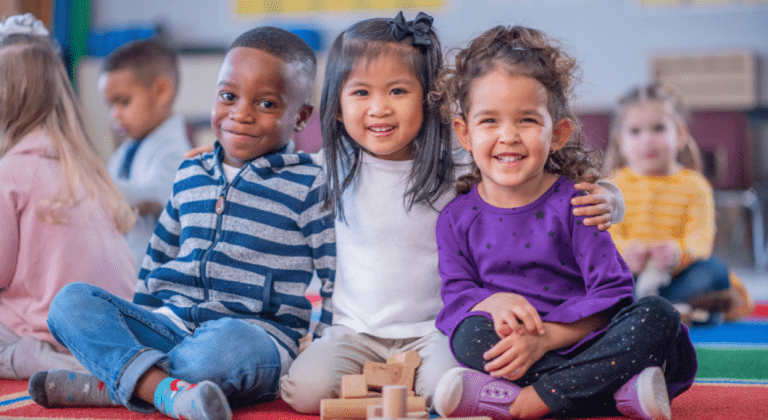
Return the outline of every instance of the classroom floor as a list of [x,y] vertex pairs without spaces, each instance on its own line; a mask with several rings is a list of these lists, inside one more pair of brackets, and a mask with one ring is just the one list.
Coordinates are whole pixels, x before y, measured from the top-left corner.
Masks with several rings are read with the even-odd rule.
[[757,270],[753,267],[737,265],[733,265],[732,268],[734,270],[748,290],[753,299],[757,301],[768,301],[768,271],[761,271]]

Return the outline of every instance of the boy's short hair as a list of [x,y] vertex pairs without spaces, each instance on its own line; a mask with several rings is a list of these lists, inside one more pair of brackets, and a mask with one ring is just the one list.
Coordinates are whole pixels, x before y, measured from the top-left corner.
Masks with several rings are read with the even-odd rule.
[[248,31],[237,37],[228,50],[238,47],[247,47],[261,50],[270,54],[280,59],[288,64],[299,64],[298,69],[301,75],[305,76],[310,86],[314,83],[316,72],[316,57],[314,52],[304,40],[296,34],[280,28],[268,26],[263,26]]
[[122,45],[107,56],[102,67],[102,72],[106,73],[126,69],[131,69],[138,81],[146,86],[150,86],[161,75],[167,76],[171,80],[174,91],[174,97],[178,90],[179,80],[178,57],[176,51],[159,39],[155,37],[133,41]]

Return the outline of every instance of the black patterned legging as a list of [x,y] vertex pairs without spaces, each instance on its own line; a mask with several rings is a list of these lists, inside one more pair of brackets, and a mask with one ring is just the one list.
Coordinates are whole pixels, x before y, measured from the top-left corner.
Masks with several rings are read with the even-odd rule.
[[[521,388],[531,384],[555,416],[603,416],[618,415],[613,395],[624,383],[647,367],[664,365],[667,358],[676,353],[675,347],[681,335],[680,315],[664,298],[653,296],[641,299],[619,311],[611,320],[606,331],[595,339],[580,353],[565,357],[553,351],[547,353],[529,369],[523,377],[513,382]],[[461,322],[452,337],[451,346],[459,362],[468,367],[481,371],[486,362],[482,357],[483,353],[500,341],[490,320],[482,316],[472,316]],[[681,373],[666,369],[665,374],[668,381]],[[694,359],[683,363],[692,363],[695,371],[695,356],[687,355]],[[681,360],[673,365],[680,367]]]

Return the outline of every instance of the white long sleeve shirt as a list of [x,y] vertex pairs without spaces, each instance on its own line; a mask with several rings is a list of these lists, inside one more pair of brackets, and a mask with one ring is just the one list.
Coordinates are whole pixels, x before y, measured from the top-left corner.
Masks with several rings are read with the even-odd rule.
[[[109,159],[108,171],[113,181],[131,206],[147,201],[160,202],[164,207],[171,196],[173,185],[178,167],[184,159],[183,155],[190,149],[184,116],[174,115],[144,138],[134,157],[129,178],[123,178],[119,176],[127,149],[133,141],[123,142]],[[150,239],[158,221],[158,216],[147,215],[137,217],[133,229],[125,234],[126,238],[136,263],[138,269],[141,265]]]

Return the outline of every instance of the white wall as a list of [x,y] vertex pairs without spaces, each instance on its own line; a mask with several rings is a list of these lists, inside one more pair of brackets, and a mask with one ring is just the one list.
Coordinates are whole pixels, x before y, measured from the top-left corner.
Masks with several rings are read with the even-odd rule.
[[[715,51],[733,49],[750,49],[762,56],[761,85],[762,104],[768,103],[768,2],[757,1],[754,5],[690,7],[667,7],[658,12],[640,7],[637,0],[444,0],[445,7],[438,10],[425,10],[435,17],[435,25],[445,47],[459,46],[486,29],[499,24],[507,25],[520,24],[543,30],[562,40],[582,63],[583,83],[578,90],[581,108],[602,109],[610,107],[617,95],[636,83],[649,80],[648,58],[653,52],[696,51]],[[161,22],[173,42],[181,46],[210,45],[226,46],[240,33],[255,26],[266,24],[281,26],[309,26],[326,30],[326,46],[343,29],[355,21],[376,16],[394,16],[397,10],[387,10],[279,15],[269,15],[251,20],[239,20],[229,11],[235,0],[133,0],[129,1],[93,0],[93,25],[97,28]],[[418,10],[405,10],[406,18],[412,19]]]

